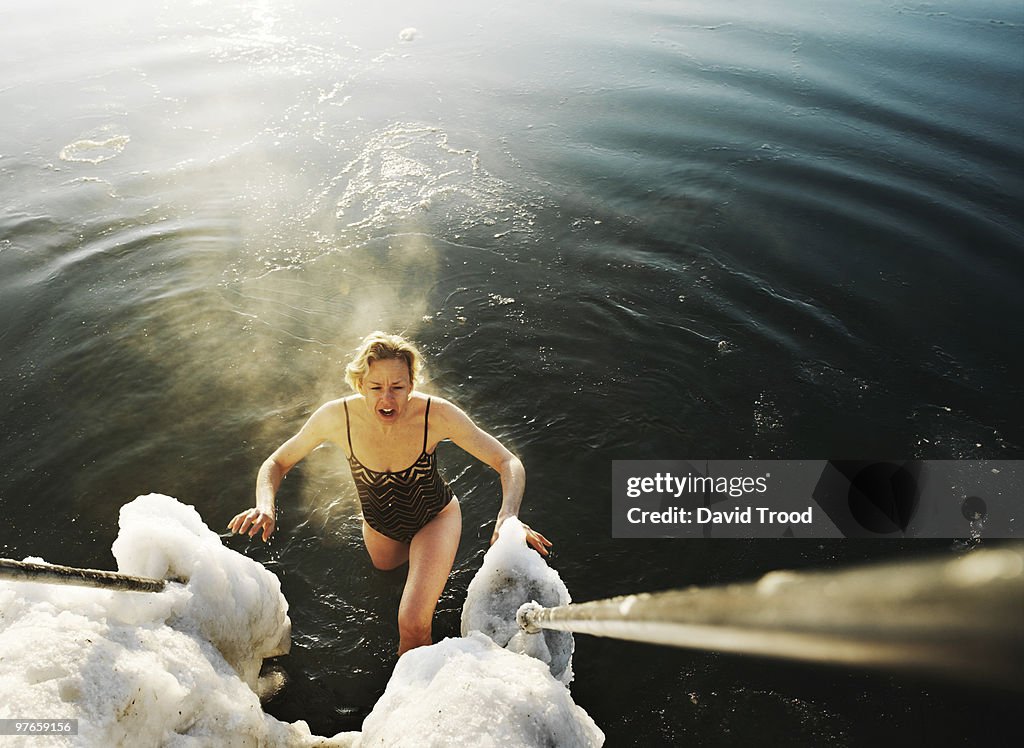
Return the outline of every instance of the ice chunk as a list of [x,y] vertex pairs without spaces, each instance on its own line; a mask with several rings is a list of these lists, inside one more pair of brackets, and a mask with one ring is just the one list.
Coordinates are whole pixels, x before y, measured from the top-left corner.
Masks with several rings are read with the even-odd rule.
[[180,614],[177,628],[194,628],[197,633],[212,643],[251,688],[255,689],[262,659],[287,652],[290,630],[286,601],[281,592],[278,578],[258,563],[223,546],[218,535],[208,529],[195,509],[164,495],[150,494],[121,507],[119,519],[120,532],[112,547],[120,572],[156,578],[176,577],[186,580],[191,596]]
[[362,746],[471,746],[475,748],[557,746],[566,748],[603,745],[604,735],[587,713],[573,702],[567,689],[537,660],[502,649],[485,636],[477,631],[462,639],[446,639],[434,645],[412,650],[401,656],[385,692],[363,724]]
[[[122,508],[121,531],[115,545],[121,571],[160,578],[166,573],[188,579],[187,585],[173,584],[161,593],[137,593],[19,582],[0,582],[0,719],[42,715],[79,720],[79,746],[187,745],[260,745],[273,746],[354,745],[354,736],[345,734],[328,741],[311,735],[306,723],[284,724],[263,712],[257,695],[238,674],[247,673],[254,684],[260,658],[277,646],[287,626],[286,605],[275,576],[258,564],[222,546],[193,509],[164,496],[146,496]],[[6,737],[4,745],[34,745],[33,738]]]
[[567,684],[572,678],[571,661],[575,641],[570,633],[550,630],[529,634],[521,630],[516,620],[516,613],[521,605],[533,601],[549,608],[570,603],[568,590],[557,573],[547,565],[543,558],[526,544],[524,527],[518,519],[510,518],[501,525],[498,539],[485,555],[482,566],[469,584],[466,602],[463,608],[461,628],[464,637],[474,630],[483,633],[500,646],[515,652],[528,654],[548,664],[552,675]]

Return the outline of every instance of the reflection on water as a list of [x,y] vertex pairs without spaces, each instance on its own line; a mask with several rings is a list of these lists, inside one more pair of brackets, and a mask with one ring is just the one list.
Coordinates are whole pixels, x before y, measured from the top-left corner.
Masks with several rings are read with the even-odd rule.
[[[52,0],[8,9],[0,36],[0,191],[0,419],[0,499],[14,520],[0,530],[2,554],[105,567],[118,505],[156,490],[196,504],[212,524],[249,502],[256,465],[324,399],[343,393],[340,365],[365,331],[380,326],[413,334],[429,355],[432,390],[453,398],[522,455],[531,477],[524,511],[557,545],[554,563],[577,599],[754,577],[772,567],[838,563],[918,549],[854,544],[625,542],[610,540],[609,460],[652,457],[905,458],[1017,457],[1021,452],[1020,307],[1024,141],[1020,133],[1023,14],[1019,3],[821,3],[589,2],[367,7],[353,2],[109,3],[100,8]],[[754,712],[760,732],[804,744],[886,743],[913,713],[929,713],[940,737],[955,734],[971,707],[902,684],[580,641],[574,695],[616,744],[733,743],[753,730],[734,710]],[[353,726],[386,682],[401,576],[371,572],[359,543],[355,495],[337,450],[326,446],[288,478],[278,539],[247,550],[280,574],[296,625],[289,684],[273,708],[324,733]],[[436,622],[439,634],[455,633],[466,585],[481,560],[497,501],[497,479],[452,447],[440,456],[465,508],[464,540]],[[611,662],[622,669],[623,692],[598,675]],[[869,707],[881,697],[891,705],[881,721]]]

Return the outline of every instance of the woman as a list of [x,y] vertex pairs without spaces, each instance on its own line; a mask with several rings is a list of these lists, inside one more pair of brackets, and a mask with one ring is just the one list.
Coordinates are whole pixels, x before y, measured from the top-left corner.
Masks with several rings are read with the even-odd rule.
[[[357,394],[326,403],[313,414],[297,434],[280,446],[262,465],[256,483],[256,506],[235,516],[227,526],[233,533],[261,534],[266,543],[276,528],[275,494],[288,471],[324,441],[334,442],[346,453],[363,510],[362,535],[372,563],[377,569],[390,570],[409,562],[409,570],[399,609],[399,656],[410,649],[431,643],[432,616],[450,573],[461,534],[461,512],[459,502],[437,470],[434,452],[439,441],[449,439],[500,474],[503,497],[491,543],[503,521],[518,514],[525,485],[525,470],[520,460],[490,435],[479,429],[463,411],[443,398],[426,396],[414,390],[422,367],[422,357],[410,342],[399,336],[376,332],[369,334],[346,370],[346,380]],[[527,527],[527,543],[544,556],[551,541]]]

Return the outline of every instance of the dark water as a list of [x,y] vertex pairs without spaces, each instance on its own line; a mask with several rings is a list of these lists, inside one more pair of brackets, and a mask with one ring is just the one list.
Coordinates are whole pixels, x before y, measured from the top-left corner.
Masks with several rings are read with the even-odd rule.
[[[610,461],[631,458],[1024,458],[1023,381],[1024,7],[1020,2],[677,2],[365,3],[298,0],[294,2],[7,3],[0,31],[0,503],[0,555],[109,568],[119,505],[153,490],[193,503],[213,528],[250,503],[256,467],[320,402],[344,393],[341,365],[362,334],[377,327],[408,332],[430,356],[430,389],[454,400],[522,456],[530,476],[523,517],[558,543],[553,561],[577,601],[642,590],[751,579],[772,568],[829,566],[964,547],[949,541],[618,541],[610,538]],[[975,687],[578,637],[573,695],[607,733],[609,745],[994,745],[1010,741],[1012,696]],[[281,491],[280,531],[269,548],[230,541],[280,574],[294,624],[294,652],[282,661],[291,683],[268,709],[284,720],[306,719],[316,734],[357,728],[390,676],[401,575],[372,572],[360,545],[355,494],[338,450],[324,448],[295,471]],[[466,586],[480,563],[498,504],[497,479],[451,446],[440,459],[464,505],[464,536],[434,634],[455,635]]]

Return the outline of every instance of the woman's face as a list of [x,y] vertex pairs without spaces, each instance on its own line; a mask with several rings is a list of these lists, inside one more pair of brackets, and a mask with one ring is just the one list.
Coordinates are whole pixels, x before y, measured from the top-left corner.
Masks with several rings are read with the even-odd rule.
[[361,392],[369,409],[375,418],[382,424],[394,424],[401,418],[411,396],[412,388],[408,366],[403,359],[386,359],[371,362],[361,388]]

